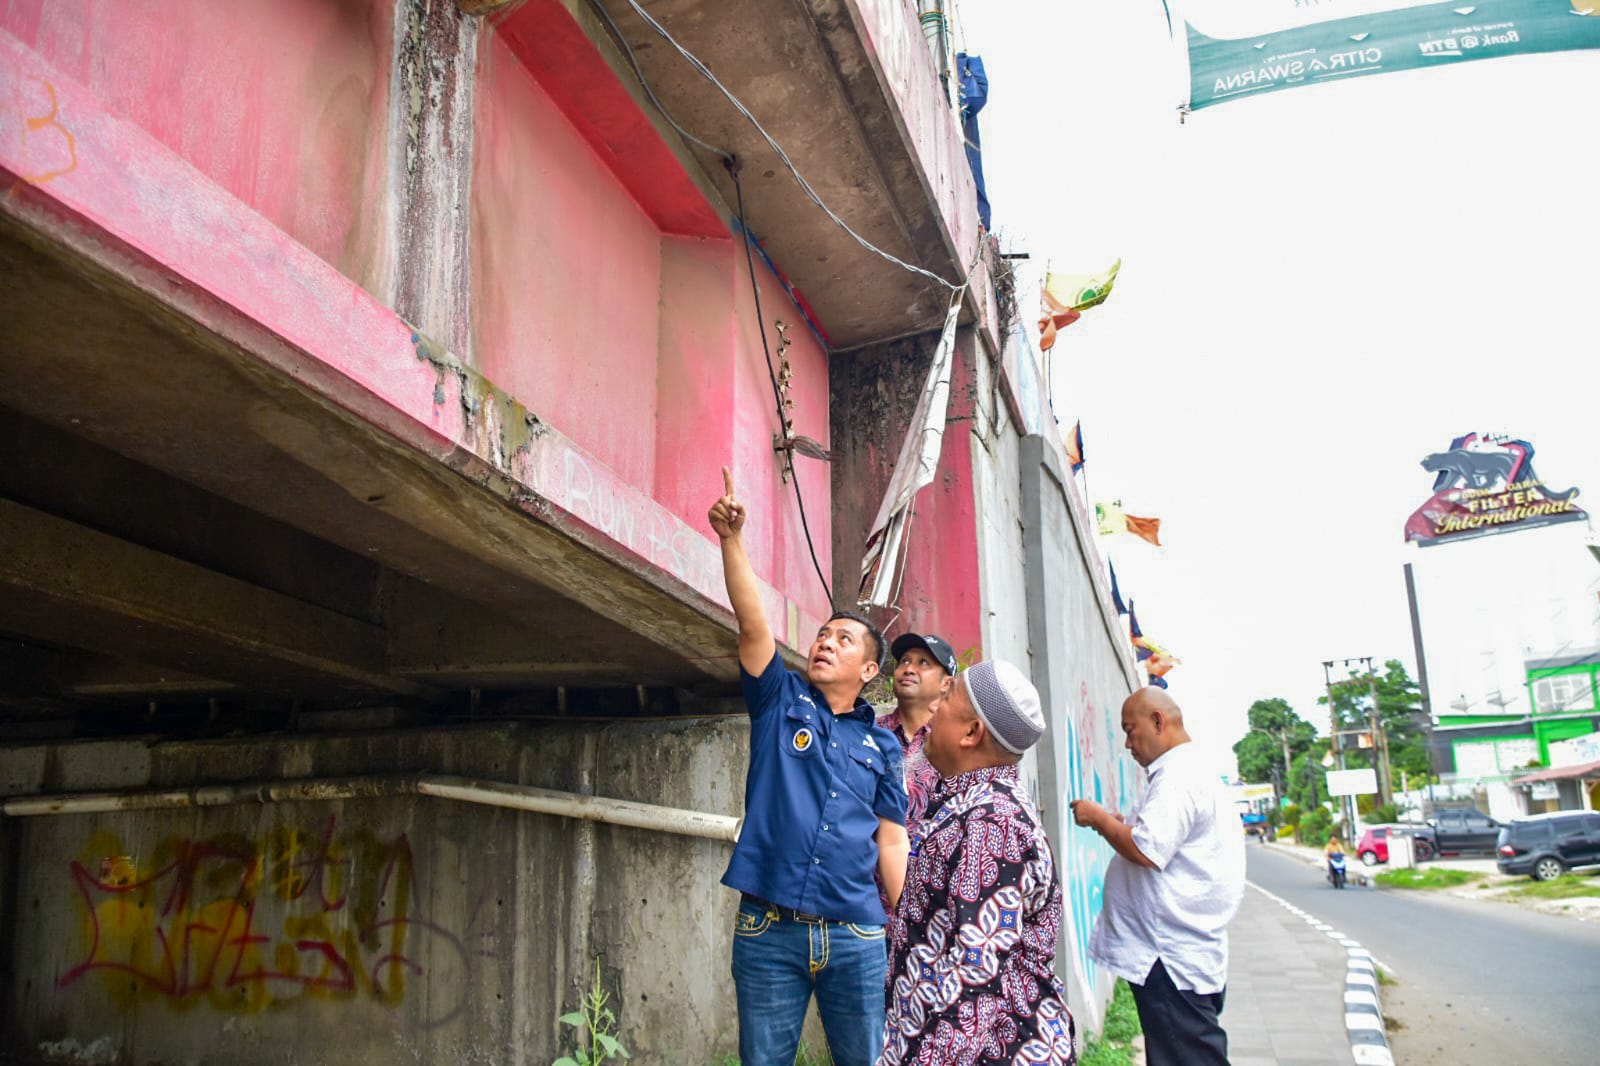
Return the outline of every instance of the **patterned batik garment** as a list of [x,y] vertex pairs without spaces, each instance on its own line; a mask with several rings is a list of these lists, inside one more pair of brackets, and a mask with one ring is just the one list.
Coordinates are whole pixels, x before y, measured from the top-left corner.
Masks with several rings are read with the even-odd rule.
[[1061,923],[1061,892],[1052,854],[1032,801],[1019,785],[1016,766],[983,768],[940,781],[928,804],[921,843],[911,861],[896,921],[890,925],[890,985],[885,1047],[878,1065],[963,1066],[1008,1063],[1074,1065],[1074,1024],[1052,967]]
[[894,733],[900,742],[903,755],[904,775],[909,801],[906,822],[906,827],[913,855],[920,840],[920,824],[939,779],[938,773],[928,761],[922,751],[924,742],[931,728],[931,719],[912,735],[908,736],[897,708],[879,717],[876,723]]

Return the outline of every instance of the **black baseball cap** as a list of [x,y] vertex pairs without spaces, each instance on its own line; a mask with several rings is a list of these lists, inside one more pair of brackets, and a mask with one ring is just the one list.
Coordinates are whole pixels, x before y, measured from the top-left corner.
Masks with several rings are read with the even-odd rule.
[[891,647],[891,654],[896,664],[907,651],[916,648],[921,648],[929,653],[944,669],[950,675],[955,675],[958,670],[958,661],[954,650],[947,642],[937,635],[921,635],[913,633],[907,633],[895,639]]

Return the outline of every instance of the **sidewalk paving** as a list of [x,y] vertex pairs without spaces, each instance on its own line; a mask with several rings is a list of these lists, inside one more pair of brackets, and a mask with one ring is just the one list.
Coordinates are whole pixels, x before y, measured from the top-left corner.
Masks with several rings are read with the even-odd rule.
[[1253,885],[1247,885],[1239,913],[1229,927],[1230,961],[1226,1001],[1221,1021],[1229,1036],[1229,1055],[1232,1066],[1325,1066],[1352,1062],[1352,1052],[1344,1014],[1347,950]]

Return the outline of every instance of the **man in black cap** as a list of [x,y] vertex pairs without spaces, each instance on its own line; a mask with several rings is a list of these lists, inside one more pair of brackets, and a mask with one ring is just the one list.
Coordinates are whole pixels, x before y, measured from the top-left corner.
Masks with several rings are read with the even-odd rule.
[[896,735],[902,749],[908,801],[906,828],[913,851],[919,838],[917,828],[938,779],[938,772],[929,763],[922,751],[936,705],[947,693],[959,667],[956,655],[950,644],[937,635],[905,633],[891,644],[891,653],[896,663],[893,674],[893,690],[896,701],[896,708],[878,717],[878,724]]

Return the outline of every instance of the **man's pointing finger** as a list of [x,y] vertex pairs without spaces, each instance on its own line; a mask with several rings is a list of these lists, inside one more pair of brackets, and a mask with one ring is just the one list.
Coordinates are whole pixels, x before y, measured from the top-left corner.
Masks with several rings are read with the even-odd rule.
[[725,485],[725,495],[732,497],[734,494],[734,485],[732,475],[729,467],[723,465],[722,469]]

